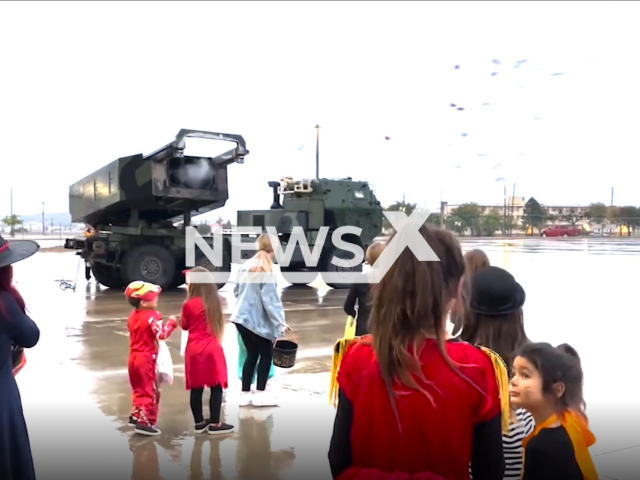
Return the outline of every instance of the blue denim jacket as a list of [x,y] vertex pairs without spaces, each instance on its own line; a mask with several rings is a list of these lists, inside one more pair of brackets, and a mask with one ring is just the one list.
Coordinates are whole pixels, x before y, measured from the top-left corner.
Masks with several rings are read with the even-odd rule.
[[229,321],[239,324],[256,334],[273,342],[284,334],[285,330],[284,308],[277,291],[275,273],[269,276],[271,281],[264,283],[247,282],[243,281],[248,273],[244,264],[240,268],[234,290],[236,301],[235,310]]

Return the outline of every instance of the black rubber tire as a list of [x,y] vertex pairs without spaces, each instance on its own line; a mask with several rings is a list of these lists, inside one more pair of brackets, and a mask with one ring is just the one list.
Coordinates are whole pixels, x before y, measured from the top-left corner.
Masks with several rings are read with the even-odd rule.
[[97,282],[106,287],[114,289],[122,289],[125,285],[118,268],[103,264],[96,263],[91,266],[91,271]]
[[212,263],[208,259],[202,252],[196,253],[196,266],[201,266],[212,272],[214,271],[220,273],[222,272],[227,273],[226,277],[226,281],[215,284],[218,290],[222,289],[228,282],[231,272],[231,253],[229,250],[229,245],[225,242],[222,255],[223,259],[223,267],[214,267]]
[[[322,266],[322,272],[327,272],[334,273],[342,271],[351,271],[362,272],[363,264],[360,264],[355,267],[349,268],[336,266],[330,261],[335,257],[348,259],[352,258],[352,252],[351,252],[334,248],[324,252],[321,260]],[[352,283],[331,283],[326,280],[323,274],[323,278],[329,287],[336,289],[349,289]]]
[[124,255],[121,266],[122,276],[126,284],[139,280],[156,284],[165,289],[171,289],[176,273],[176,261],[170,252],[162,246],[150,244],[136,246]]
[[[290,266],[285,267],[280,267],[281,274],[285,280],[293,285],[307,285],[314,282],[318,275],[318,271],[305,271],[305,270]],[[291,272],[295,272],[297,277],[303,277],[302,281],[298,278],[294,278],[287,274]],[[295,279],[295,282],[291,281]]]
[[181,286],[185,284],[185,276],[180,268],[176,268],[176,272],[173,279],[168,288],[171,289],[177,289],[181,287]]

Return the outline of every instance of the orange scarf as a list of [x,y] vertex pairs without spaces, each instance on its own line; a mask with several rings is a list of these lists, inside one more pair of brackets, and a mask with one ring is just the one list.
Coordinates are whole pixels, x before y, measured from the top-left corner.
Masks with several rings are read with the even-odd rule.
[[587,420],[581,415],[573,411],[568,411],[560,417],[553,415],[541,424],[535,426],[534,431],[523,440],[523,447],[525,447],[530,439],[539,433],[539,431],[552,425],[558,422],[566,429],[571,440],[575,453],[575,457],[585,480],[598,480],[598,475],[589,452],[588,447],[594,444],[596,440],[594,434],[589,430]]

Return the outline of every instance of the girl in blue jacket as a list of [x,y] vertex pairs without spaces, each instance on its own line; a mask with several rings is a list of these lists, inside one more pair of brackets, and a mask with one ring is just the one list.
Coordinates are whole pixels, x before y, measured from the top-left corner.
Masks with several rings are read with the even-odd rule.
[[[243,264],[238,273],[238,278],[234,288],[234,294],[237,301],[231,320],[236,326],[245,346],[247,355],[242,368],[242,391],[239,406],[277,406],[276,400],[266,389],[273,357],[273,346],[276,340],[291,330],[284,320],[284,309],[277,291],[277,278],[273,270],[273,259],[274,253],[268,234],[262,234],[258,239],[258,251],[256,255]],[[251,384],[257,364],[257,390],[251,393]]]

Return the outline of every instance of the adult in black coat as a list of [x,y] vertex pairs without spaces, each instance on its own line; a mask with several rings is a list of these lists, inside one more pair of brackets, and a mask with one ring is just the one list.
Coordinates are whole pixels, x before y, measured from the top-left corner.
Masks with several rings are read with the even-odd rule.
[[0,480],[35,480],[35,472],[30,443],[19,390],[14,375],[14,370],[22,355],[22,349],[35,346],[39,339],[40,331],[36,324],[27,316],[23,299],[13,285],[13,264],[31,256],[40,248],[36,242],[23,240],[8,242],[0,235]]
[[[368,322],[370,310],[370,283],[354,283],[351,286],[344,304],[344,310],[347,315],[356,318],[356,327],[355,336],[361,336],[369,333],[368,326]],[[365,264],[372,266],[375,262],[385,247],[385,242],[374,242],[367,250],[365,257]]]

